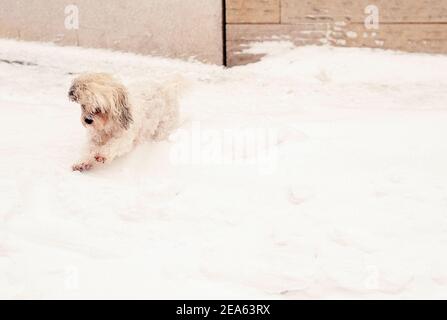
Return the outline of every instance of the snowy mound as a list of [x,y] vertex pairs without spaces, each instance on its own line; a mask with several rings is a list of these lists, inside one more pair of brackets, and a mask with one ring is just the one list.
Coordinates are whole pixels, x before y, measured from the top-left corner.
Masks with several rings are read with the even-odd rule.
[[[196,63],[119,53],[0,40],[0,48],[0,200],[0,298],[386,298],[445,297],[447,286],[447,141],[447,57],[368,50],[318,47],[293,48],[289,43],[259,44],[250,50],[269,53],[260,63],[228,69]],[[71,78],[83,71],[115,72],[124,82],[136,79],[162,79],[178,72],[192,82],[181,102],[183,125],[167,142],[143,144],[130,154],[101,169],[84,174],[69,171],[85,139],[78,106],[68,101],[66,95]]]

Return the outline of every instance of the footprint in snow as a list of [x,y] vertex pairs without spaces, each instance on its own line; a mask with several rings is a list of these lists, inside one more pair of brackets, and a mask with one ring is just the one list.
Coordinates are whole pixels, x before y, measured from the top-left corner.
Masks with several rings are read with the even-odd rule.
[[288,200],[291,204],[296,205],[300,205],[306,202],[312,198],[313,197],[313,193],[310,189],[302,187],[289,187],[287,193]]

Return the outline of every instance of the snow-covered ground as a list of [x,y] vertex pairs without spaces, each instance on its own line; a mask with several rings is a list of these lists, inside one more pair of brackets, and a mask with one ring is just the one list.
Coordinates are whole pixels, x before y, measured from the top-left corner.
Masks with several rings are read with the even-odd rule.
[[[284,299],[311,298],[447,298],[447,57],[356,49],[316,47],[294,48],[290,43],[261,43],[250,49],[254,52],[270,52],[260,63],[228,69],[196,63],[94,50],[0,40],[0,298],[261,298]],[[74,75],[84,71],[103,71],[115,73],[125,82],[135,79],[162,79],[179,73],[191,82],[182,99],[183,126],[168,142],[143,144],[132,153],[103,168],[85,174],[71,172],[85,138],[78,106],[67,100],[67,90]]]

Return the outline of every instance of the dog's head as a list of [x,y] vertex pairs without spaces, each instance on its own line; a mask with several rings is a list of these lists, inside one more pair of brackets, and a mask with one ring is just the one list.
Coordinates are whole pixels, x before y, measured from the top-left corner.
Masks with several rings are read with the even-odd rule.
[[69,90],[68,95],[70,100],[76,102],[81,105],[82,109],[81,121],[84,126],[99,131],[112,131],[118,129],[116,128],[127,130],[132,122],[132,116],[128,98],[128,94],[126,88],[112,77],[111,75],[98,73],[92,74],[84,74],[75,78]]

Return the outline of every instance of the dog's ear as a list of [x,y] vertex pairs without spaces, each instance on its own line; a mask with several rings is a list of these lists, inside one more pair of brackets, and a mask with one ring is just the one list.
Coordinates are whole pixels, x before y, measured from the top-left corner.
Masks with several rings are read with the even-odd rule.
[[127,90],[123,86],[119,86],[115,88],[114,98],[115,100],[115,107],[113,111],[113,115],[123,129],[128,129],[130,124],[133,122],[132,116],[130,108]]
[[78,90],[86,89],[84,88],[75,82],[73,82],[68,92],[68,96],[69,100],[74,102],[78,102],[79,96],[78,96],[79,94]]

